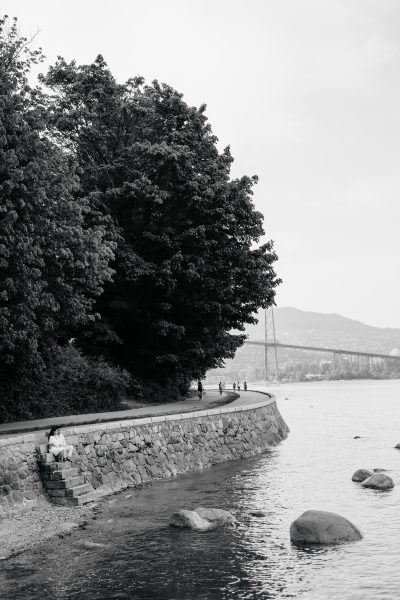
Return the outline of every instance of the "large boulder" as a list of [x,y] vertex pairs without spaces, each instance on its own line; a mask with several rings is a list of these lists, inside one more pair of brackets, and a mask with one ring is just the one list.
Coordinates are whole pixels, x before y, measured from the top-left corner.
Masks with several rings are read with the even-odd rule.
[[360,540],[362,536],[358,529],[350,522],[345,518],[337,514],[329,512],[314,510],[310,510],[305,512],[290,525],[290,538],[292,542],[299,545],[314,544],[336,544]]
[[182,509],[175,512],[172,516],[170,523],[171,526],[176,527],[189,528],[195,530],[203,531],[213,529],[215,528],[215,525],[209,521],[201,517],[197,512],[189,510]]
[[387,475],[383,473],[374,473],[368,478],[363,481],[362,484],[363,487],[368,488],[376,489],[381,491],[390,489],[394,487],[394,483],[392,479]]
[[226,523],[232,523],[235,521],[235,517],[229,512],[225,510],[213,508],[207,508],[199,507],[194,510],[201,517],[206,520],[212,523],[220,525]]
[[358,469],[352,476],[352,481],[359,482],[361,482],[373,475],[373,472],[369,470],[365,469]]

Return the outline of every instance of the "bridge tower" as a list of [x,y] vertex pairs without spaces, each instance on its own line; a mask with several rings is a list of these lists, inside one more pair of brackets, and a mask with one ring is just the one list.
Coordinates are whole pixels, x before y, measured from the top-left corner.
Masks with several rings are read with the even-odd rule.
[[265,310],[264,315],[265,319],[264,324],[265,342],[264,351],[265,379],[268,381],[269,372],[272,371],[272,377],[277,381],[279,380],[278,361],[276,343],[275,327],[273,305],[266,309]]

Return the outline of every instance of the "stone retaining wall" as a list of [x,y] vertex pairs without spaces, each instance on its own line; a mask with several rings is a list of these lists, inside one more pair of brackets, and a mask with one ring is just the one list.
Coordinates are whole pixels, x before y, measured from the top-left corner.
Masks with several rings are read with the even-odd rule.
[[[201,470],[221,462],[260,454],[278,443],[287,436],[288,429],[278,410],[274,399],[268,397],[261,403],[247,407],[226,407],[204,411],[97,424],[64,429],[64,434],[76,449],[75,461],[86,480],[100,496],[155,479],[169,477],[189,471]],[[0,517],[14,510],[20,510],[34,502],[47,500],[41,483],[35,448],[39,443],[43,443],[43,434],[32,434],[0,439]]]

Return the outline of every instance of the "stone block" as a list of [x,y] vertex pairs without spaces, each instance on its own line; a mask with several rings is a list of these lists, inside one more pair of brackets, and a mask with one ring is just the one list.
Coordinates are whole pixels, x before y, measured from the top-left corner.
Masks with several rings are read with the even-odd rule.
[[97,497],[96,492],[90,492],[79,496],[71,498],[71,500],[73,504],[78,506],[91,502],[95,501]]
[[41,454],[39,459],[39,463],[40,462],[44,464],[53,463],[55,462],[55,458],[53,454],[51,453],[47,453],[45,454]]
[[24,499],[24,497],[22,493],[18,490],[14,490],[12,493],[12,497],[15,503],[18,504],[22,504]]
[[70,497],[75,497],[88,493],[91,489],[90,485],[86,483],[81,485],[70,488],[65,489],[65,494],[67,497],[72,496]]
[[47,492],[50,497],[65,497],[65,489],[48,489]]
[[66,479],[78,476],[78,469],[76,468],[72,468],[68,469],[64,469],[55,471],[49,474],[49,479],[53,481],[56,480]]
[[75,486],[84,484],[84,478],[82,475],[78,475],[78,476],[63,480],[48,481],[46,485],[46,489],[61,489],[70,488]]

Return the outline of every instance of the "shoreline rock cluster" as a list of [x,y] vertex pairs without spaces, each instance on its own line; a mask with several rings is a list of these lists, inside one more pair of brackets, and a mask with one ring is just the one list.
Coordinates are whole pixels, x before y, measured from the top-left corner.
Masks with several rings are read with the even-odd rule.
[[362,487],[367,488],[383,491],[391,489],[394,487],[394,482],[391,477],[385,474],[382,469],[370,470],[361,468],[357,470],[352,477],[352,481],[361,483]]

